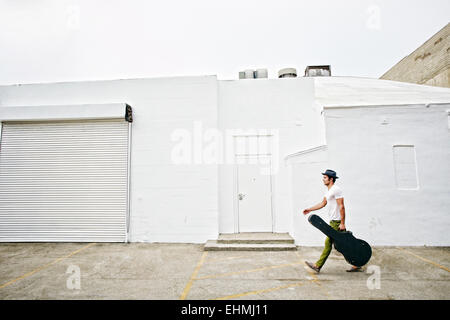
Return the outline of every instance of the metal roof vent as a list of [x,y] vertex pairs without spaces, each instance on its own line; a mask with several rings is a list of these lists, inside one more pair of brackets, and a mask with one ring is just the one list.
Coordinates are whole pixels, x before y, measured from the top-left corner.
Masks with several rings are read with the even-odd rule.
[[297,72],[295,68],[286,68],[279,70],[278,75],[279,78],[296,77],[297,77]]
[[267,69],[257,69],[254,74],[255,74],[255,78],[268,78],[268,73]]
[[331,76],[331,69],[330,65],[321,65],[319,66],[307,66],[307,68],[305,70],[305,77],[322,76]]
[[249,69],[239,72],[239,79],[247,79],[264,78],[268,78],[268,74],[267,69],[258,69],[254,70],[252,69]]

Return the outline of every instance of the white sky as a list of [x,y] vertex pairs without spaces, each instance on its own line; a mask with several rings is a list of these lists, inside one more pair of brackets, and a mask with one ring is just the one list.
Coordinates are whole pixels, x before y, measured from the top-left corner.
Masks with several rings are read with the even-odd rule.
[[311,1],[289,0],[228,0],[224,1],[206,0],[166,0],[162,1],[114,0],[0,0],[0,84],[90,80],[191,75],[217,75],[219,79],[237,79],[239,71],[250,68],[268,68],[270,78],[275,78],[279,69],[286,67],[295,67],[301,77],[307,65],[330,64],[334,76],[357,76],[377,78],[405,56],[411,53],[450,21],[450,0],[319,0]]

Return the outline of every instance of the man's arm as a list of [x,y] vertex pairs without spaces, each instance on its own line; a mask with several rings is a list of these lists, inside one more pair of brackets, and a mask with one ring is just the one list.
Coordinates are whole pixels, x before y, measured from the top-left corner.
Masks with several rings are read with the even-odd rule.
[[314,206],[310,208],[305,209],[303,212],[304,216],[312,211],[318,210],[326,206],[327,202],[326,197],[324,197],[321,203],[319,203]]
[[339,228],[340,230],[344,230],[346,229],[345,224],[345,213],[344,198],[338,198],[340,199],[336,199],[338,206],[340,211],[341,221]]

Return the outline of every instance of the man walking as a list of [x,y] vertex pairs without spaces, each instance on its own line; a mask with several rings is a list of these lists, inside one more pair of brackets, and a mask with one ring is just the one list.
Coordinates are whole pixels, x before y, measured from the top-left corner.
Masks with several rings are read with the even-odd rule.
[[[328,205],[328,213],[330,220],[330,226],[334,229],[341,232],[346,230],[345,223],[345,211],[344,200],[342,191],[335,183],[338,178],[335,171],[327,169],[323,174],[323,183],[328,189],[324,196],[322,202],[310,208],[305,209],[303,212],[304,216],[312,211],[318,210]],[[325,247],[319,259],[315,264],[305,261],[306,265],[318,273],[323,266],[329,255],[332,249],[333,240],[331,238],[327,237],[325,241]],[[351,272],[360,271],[362,267],[351,266],[353,267],[346,272]]]

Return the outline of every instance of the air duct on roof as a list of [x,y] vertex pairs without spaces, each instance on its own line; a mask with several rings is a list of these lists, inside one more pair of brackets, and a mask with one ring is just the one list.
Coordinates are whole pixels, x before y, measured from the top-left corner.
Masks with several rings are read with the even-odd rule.
[[305,70],[305,77],[322,76],[331,76],[331,69],[330,65],[321,65],[319,66],[307,66],[307,68]]
[[254,74],[255,74],[255,78],[268,78],[268,73],[267,69],[257,69]]
[[254,70],[248,69],[244,71],[245,77],[245,79],[253,79],[254,77]]
[[267,69],[258,69],[254,70],[252,69],[249,69],[239,72],[239,79],[248,79],[263,78],[267,78],[268,76],[268,74]]
[[286,68],[279,70],[278,75],[279,78],[296,77],[297,77],[297,72],[295,68]]

